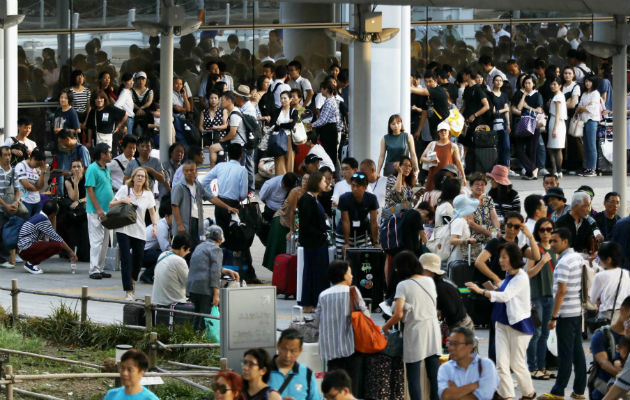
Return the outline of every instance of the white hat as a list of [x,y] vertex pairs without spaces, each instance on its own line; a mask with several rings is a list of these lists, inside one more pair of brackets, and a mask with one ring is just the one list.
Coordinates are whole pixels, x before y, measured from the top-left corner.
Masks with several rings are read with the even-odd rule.
[[419,260],[423,268],[424,269],[433,273],[437,275],[442,275],[446,272],[441,269],[441,260],[439,256],[433,253],[425,253],[420,256]]
[[448,121],[445,120],[440,123],[439,123],[437,127],[437,131],[444,130],[450,131],[450,123],[449,125]]

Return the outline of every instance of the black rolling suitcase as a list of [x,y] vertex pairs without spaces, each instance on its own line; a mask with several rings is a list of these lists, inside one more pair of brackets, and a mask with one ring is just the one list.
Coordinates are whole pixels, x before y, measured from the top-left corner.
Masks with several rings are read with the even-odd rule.
[[384,269],[386,256],[383,250],[378,248],[347,248],[345,254],[346,258],[350,263],[353,276],[353,285],[358,287],[363,298],[370,298],[373,312],[384,299],[385,284]]
[[140,304],[125,304],[123,308],[123,325],[146,326],[145,309],[144,304],[138,303]]
[[[155,315],[155,325],[167,326],[172,332],[174,325],[183,325],[189,323],[192,327],[194,324],[194,320],[195,316],[191,315],[171,312],[174,310],[180,310],[184,311],[195,312],[194,304],[190,303],[174,303],[168,306],[169,310],[156,310]],[[167,308],[162,306],[161,306],[161,308]]]
[[448,276],[449,280],[455,284],[459,288],[465,288],[465,282],[472,282],[473,280],[476,267],[471,263],[471,246],[469,243],[468,248],[468,261],[464,260],[459,260],[453,261],[448,264]]
[[473,150],[474,166],[474,171],[483,172],[490,172],[495,164],[498,158],[497,144],[498,144],[497,132],[494,131],[478,130],[474,132],[474,146]]

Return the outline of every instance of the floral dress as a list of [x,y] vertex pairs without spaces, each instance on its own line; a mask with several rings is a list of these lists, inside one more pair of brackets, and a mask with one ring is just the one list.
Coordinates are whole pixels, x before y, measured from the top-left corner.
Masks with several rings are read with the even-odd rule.
[[[493,199],[488,196],[484,196],[483,199],[477,208],[473,213],[474,222],[483,227],[492,227],[491,212],[495,207]],[[471,245],[471,260],[475,260],[482,251],[485,245],[490,238],[482,233],[471,230],[471,234],[472,238],[476,239],[477,243]]]
[[388,208],[393,207],[398,204],[401,204],[405,202],[412,202],[413,198],[413,194],[411,188],[403,185],[401,191],[395,191],[394,188],[397,179],[396,176],[391,176],[387,178],[385,203],[383,208]]

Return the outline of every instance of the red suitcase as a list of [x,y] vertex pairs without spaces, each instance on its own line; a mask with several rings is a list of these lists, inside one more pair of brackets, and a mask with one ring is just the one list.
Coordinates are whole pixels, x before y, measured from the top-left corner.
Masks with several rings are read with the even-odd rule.
[[272,278],[272,285],[276,286],[278,294],[284,294],[286,299],[290,296],[296,297],[297,290],[297,255],[284,254],[280,254],[275,257]]

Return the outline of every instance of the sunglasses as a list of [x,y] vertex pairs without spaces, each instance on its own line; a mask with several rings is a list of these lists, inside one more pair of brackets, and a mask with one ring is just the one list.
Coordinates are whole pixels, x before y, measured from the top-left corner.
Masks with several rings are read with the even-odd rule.
[[553,230],[553,228],[549,227],[547,228],[539,228],[539,232],[544,233],[544,232],[549,233],[551,233]]
[[507,224],[506,222],[506,227],[510,229],[513,229],[520,230],[521,226],[521,224],[513,224],[508,222]]
[[355,173],[352,175],[352,179],[353,178],[365,179],[366,177],[366,175],[362,173]]
[[232,390],[225,385],[226,384],[212,383],[211,387],[214,392],[218,392],[219,393],[224,394],[228,391],[230,391]]

